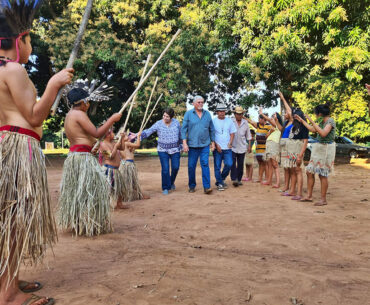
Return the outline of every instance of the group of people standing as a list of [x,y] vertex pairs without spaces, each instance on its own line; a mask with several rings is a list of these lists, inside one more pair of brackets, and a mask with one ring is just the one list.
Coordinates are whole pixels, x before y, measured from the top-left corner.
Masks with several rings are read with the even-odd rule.
[[[315,180],[315,173],[319,175],[321,186],[321,198],[315,205],[327,205],[326,195],[328,187],[328,177],[333,169],[335,154],[335,122],[330,116],[330,110],[328,105],[320,105],[315,108],[315,114],[319,120],[317,124],[299,108],[291,108],[285,99],[282,93],[279,93],[285,109],[284,121],[278,112],[269,117],[260,109],[258,122],[253,121],[245,114],[245,110],[240,105],[233,109],[234,117],[226,117],[227,107],[223,104],[218,104],[216,108],[216,117],[212,119],[211,114],[203,108],[205,100],[200,96],[196,96],[193,101],[194,108],[187,111],[184,116],[182,125],[176,120],[172,109],[165,109],[163,120],[157,122],[147,131],[142,132],[146,137],[154,132],[158,132],[158,150],[162,167],[162,186],[163,194],[167,195],[171,190],[175,190],[175,181],[179,168],[181,151],[188,152],[188,185],[190,194],[196,191],[195,173],[198,160],[200,160],[204,193],[208,194],[212,193],[209,163],[210,150],[213,152],[215,183],[218,191],[222,191],[228,188],[226,180],[230,174],[232,186],[237,187],[242,185],[242,181],[252,181],[254,158],[258,163],[258,179],[254,181],[278,189],[280,188],[280,167],[284,168],[284,185],[281,195],[298,201],[307,202],[313,202],[312,192]],[[317,133],[317,143],[313,144],[311,158],[306,168],[308,194],[303,198],[303,161],[308,142],[309,132]],[[256,145],[254,156],[252,149],[254,141]],[[243,178],[244,167],[247,175]],[[272,182],[275,175],[275,183]]]

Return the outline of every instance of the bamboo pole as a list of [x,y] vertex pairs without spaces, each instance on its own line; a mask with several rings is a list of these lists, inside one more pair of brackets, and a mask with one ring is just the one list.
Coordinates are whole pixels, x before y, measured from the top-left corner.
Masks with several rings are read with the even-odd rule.
[[150,114],[145,122],[143,126],[143,130],[145,128],[154,112],[154,111],[156,108],[156,107],[163,96],[163,93],[162,93],[156,102]]
[[[72,68],[74,64],[74,62],[77,56],[82,40],[84,34],[88,23],[93,5],[93,0],[88,0],[85,10],[84,15],[81,22],[72,51],[69,58],[66,68]],[[53,116],[55,115],[61,99],[64,87],[63,86],[58,92],[57,96],[51,109],[51,115]]]
[[[167,52],[175,40],[179,35],[181,33],[181,29],[179,29],[172,38],[157,60],[153,65],[149,71],[144,78],[142,82],[139,83],[138,86],[129,98],[123,105],[119,113],[122,114],[125,109],[143,85],[153,72],[156,67]],[[97,148],[104,139],[104,137],[103,137],[97,141],[92,150],[93,151],[97,149]]]
[[[133,97],[127,116],[123,127],[123,131],[125,131],[129,120],[129,118],[131,114],[132,110],[137,98],[137,94]],[[142,81],[145,76],[148,65],[150,61],[151,55],[152,54],[149,54],[145,63],[145,65],[140,79],[139,83],[142,82]]]
[[153,95],[158,82],[158,78],[157,76],[153,87],[151,93],[150,97],[148,101],[146,109],[142,122],[140,129],[140,133],[143,129],[145,120],[146,120],[149,108],[151,103],[152,97]]

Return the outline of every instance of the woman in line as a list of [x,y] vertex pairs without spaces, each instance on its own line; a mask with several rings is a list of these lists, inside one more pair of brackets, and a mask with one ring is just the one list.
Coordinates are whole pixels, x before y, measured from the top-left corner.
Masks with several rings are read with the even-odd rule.
[[287,148],[286,144],[289,137],[290,131],[293,125],[293,120],[292,109],[287,102],[281,92],[279,92],[280,98],[284,105],[285,111],[284,119],[285,119],[284,126],[278,121],[275,122],[282,135],[280,141],[281,161],[281,165],[284,169],[284,187],[282,191],[283,193],[289,191],[290,180],[290,176],[289,161]]
[[147,138],[151,135],[156,132],[158,136],[158,142],[157,149],[161,164],[162,169],[161,173],[162,177],[162,190],[164,195],[168,195],[169,191],[173,191],[176,189],[175,184],[176,177],[180,166],[180,153],[182,149],[181,140],[181,127],[179,122],[174,117],[175,114],[173,108],[165,108],[162,120],[157,121],[152,127],[143,131],[141,137],[143,139]]
[[306,117],[312,125],[309,124],[300,117],[296,117],[298,121],[305,125],[308,130],[317,134],[317,138],[318,142],[313,144],[311,156],[308,166],[306,167],[307,181],[307,196],[300,201],[307,202],[313,202],[312,195],[315,179],[315,174],[318,174],[321,184],[321,200],[313,204],[316,206],[320,206],[327,205],[326,197],[328,188],[328,177],[333,170],[336,150],[335,139],[336,125],[334,119],[330,117],[330,110],[328,104],[316,106],[314,111],[318,119],[318,124],[313,121],[307,114]]
[[[296,118],[299,117],[303,120],[305,120],[305,117],[303,113],[300,109],[295,109],[293,112],[293,125],[291,129],[289,134],[289,138],[286,145],[288,154],[288,158],[289,162],[291,179],[291,184],[289,192],[282,193],[283,196],[292,196],[292,200],[301,200],[303,195],[302,193],[303,189],[303,180],[302,167],[304,154],[307,147],[308,141],[308,130],[304,124]],[[296,190],[296,185],[297,187],[297,193]]]
[[280,142],[281,132],[277,127],[277,121],[281,127],[282,121],[280,114],[276,113],[270,118],[262,113],[262,109],[260,109],[260,114],[270,123],[273,128],[270,131],[267,137],[266,148],[266,153],[267,169],[268,167],[267,173],[268,173],[266,181],[262,182],[263,185],[272,185],[272,178],[275,172],[276,182],[272,187],[275,188],[280,188],[280,174],[279,170],[280,150]]

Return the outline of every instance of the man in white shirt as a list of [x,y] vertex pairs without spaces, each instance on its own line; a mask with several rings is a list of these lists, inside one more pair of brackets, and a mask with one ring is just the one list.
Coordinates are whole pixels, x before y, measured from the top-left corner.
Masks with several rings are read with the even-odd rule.
[[[215,144],[216,148],[213,153],[214,157],[214,167],[217,189],[222,192],[227,186],[224,180],[226,179],[230,172],[231,167],[233,163],[232,158],[232,145],[236,130],[235,124],[233,122],[230,118],[225,117],[226,112],[227,108],[225,104],[218,104],[216,109],[217,117],[213,119],[213,123],[215,130]],[[224,164],[224,166],[221,172],[222,160]]]

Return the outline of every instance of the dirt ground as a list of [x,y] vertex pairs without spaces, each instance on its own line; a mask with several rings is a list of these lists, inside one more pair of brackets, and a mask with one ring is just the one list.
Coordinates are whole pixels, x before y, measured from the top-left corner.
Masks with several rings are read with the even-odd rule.
[[[181,158],[181,167],[176,184],[177,190],[166,197],[161,194],[160,181],[160,165],[157,157],[136,159],[143,190],[151,195],[151,200],[132,202],[129,209],[114,212],[114,233],[92,238],[74,238],[67,232],[60,232],[58,244],[54,248],[54,254],[49,250],[44,265],[22,269],[21,279],[41,281],[45,286],[40,294],[55,297],[57,304],[76,305],[148,305],[184,304],[188,305],[255,304],[281,305],[288,304],[342,304],[370,304],[370,165],[337,165],[335,176],[330,179],[328,207],[315,207],[309,203],[298,203],[280,196],[279,192],[268,187],[248,182],[237,188],[230,187],[224,192],[214,191],[212,195],[203,195],[199,166],[197,170],[197,191],[193,194],[187,193],[187,158]],[[62,161],[53,159],[48,168],[48,175],[53,201],[56,207],[62,170]],[[315,187],[316,199],[319,192],[319,182]],[[211,171],[214,185],[213,165]]]

